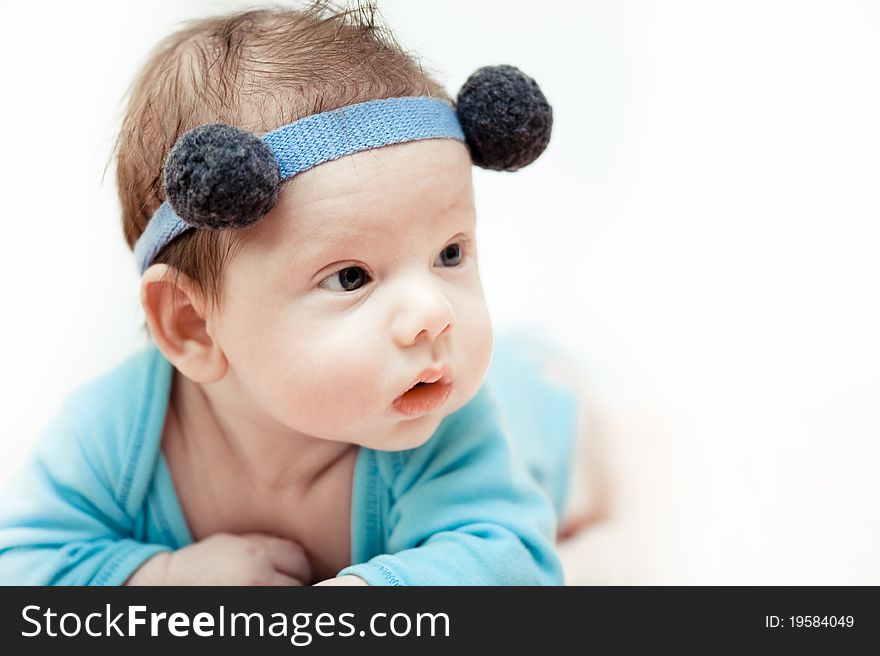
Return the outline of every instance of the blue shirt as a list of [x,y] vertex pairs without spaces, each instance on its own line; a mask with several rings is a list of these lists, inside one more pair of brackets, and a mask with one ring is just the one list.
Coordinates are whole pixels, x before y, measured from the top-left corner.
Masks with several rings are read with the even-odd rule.
[[[110,371],[72,392],[42,435],[26,462],[5,484],[0,495],[0,583],[8,585],[119,585],[156,552],[180,548],[193,543],[160,445],[174,370],[153,342]],[[493,396],[485,384],[471,402],[445,419],[425,445],[407,451],[387,452],[361,447],[356,460],[352,490],[351,564],[338,574],[355,574],[372,585],[503,585],[562,584],[562,570],[553,546],[556,518],[551,499],[529,475],[507,437]]]

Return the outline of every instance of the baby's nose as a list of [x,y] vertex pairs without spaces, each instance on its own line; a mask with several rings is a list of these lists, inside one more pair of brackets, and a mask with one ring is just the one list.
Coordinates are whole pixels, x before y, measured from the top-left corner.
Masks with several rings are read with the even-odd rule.
[[394,339],[402,347],[411,345],[425,339],[434,341],[450,333],[455,325],[455,314],[451,303],[442,291],[426,285],[414,286],[402,302],[394,323]]

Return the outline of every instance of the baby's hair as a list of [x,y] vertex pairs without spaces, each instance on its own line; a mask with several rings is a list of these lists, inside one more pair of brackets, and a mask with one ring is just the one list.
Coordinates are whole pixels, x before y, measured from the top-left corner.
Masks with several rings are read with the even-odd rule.
[[[445,90],[422,69],[415,56],[404,51],[385,27],[372,0],[339,9],[328,0],[316,0],[300,8],[272,7],[191,21],[156,45],[132,85],[117,144],[117,178],[125,239],[131,249],[154,213],[165,199],[162,169],[167,154],[182,133],[196,126],[218,121],[261,134],[309,115],[369,100],[408,96],[431,96],[451,102]],[[221,305],[221,279],[224,265],[242,244],[247,229],[230,230],[190,230],[170,244],[153,260],[189,277],[210,304]]]

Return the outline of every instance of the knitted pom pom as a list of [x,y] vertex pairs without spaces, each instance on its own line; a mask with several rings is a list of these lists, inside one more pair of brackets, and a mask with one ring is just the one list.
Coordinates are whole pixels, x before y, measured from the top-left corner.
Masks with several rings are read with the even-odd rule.
[[457,98],[457,112],[475,165],[494,170],[514,171],[531,163],[543,152],[549,142],[552,124],[552,110],[546,98],[535,81],[513,65],[481,67],[471,75],[462,87]]
[[181,135],[167,156],[164,167],[165,190],[168,201],[178,215],[189,224],[200,228],[215,229],[243,227],[252,223],[267,213],[275,204],[280,176],[277,161],[270,147],[252,133],[224,124],[216,123],[196,127]]

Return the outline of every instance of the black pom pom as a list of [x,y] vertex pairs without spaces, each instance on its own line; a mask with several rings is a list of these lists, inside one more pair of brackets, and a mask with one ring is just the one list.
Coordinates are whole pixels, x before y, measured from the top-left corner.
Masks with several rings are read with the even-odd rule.
[[164,167],[165,188],[167,199],[175,211],[184,221],[196,227],[212,229],[243,227],[252,223],[267,213],[276,202],[280,175],[277,162],[270,147],[252,133],[224,124],[216,123],[197,127],[181,135],[167,156]]
[[474,164],[481,167],[495,170],[514,171],[531,163],[541,154],[549,143],[552,125],[552,110],[546,98],[535,81],[514,66],[502,65],[491,67],[482,67],[470,76],[459,92],[456,107]]

